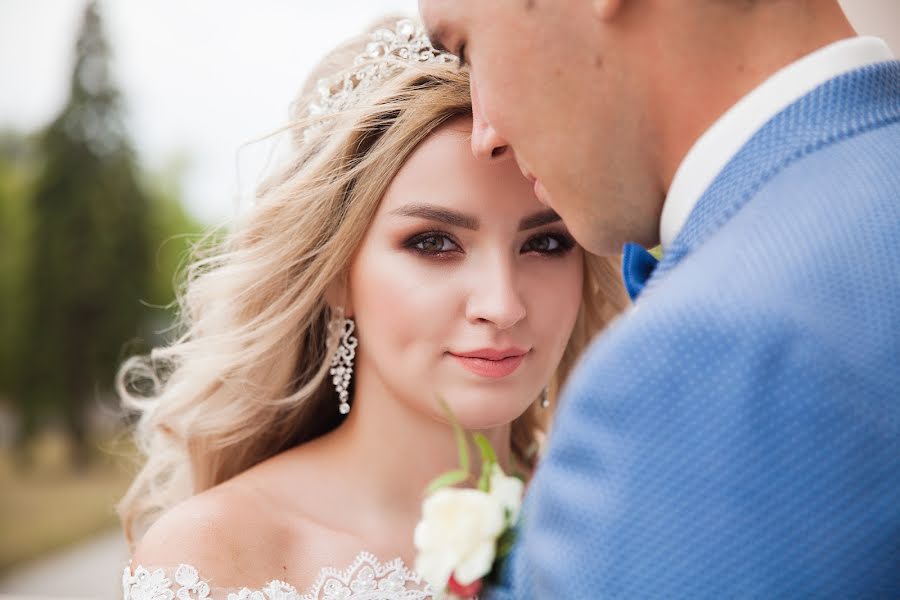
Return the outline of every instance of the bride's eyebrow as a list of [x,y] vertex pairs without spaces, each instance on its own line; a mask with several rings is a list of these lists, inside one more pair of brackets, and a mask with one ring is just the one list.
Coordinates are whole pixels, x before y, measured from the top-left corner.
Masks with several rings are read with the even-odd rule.
[[411,204],[394,209],[390,214],[411,217],[415,217],[438,222],[457,227],[473,230],[478,230],[479,226],[479,222],[475,217],[441,207],[427,204]]
[[[479,225],[478,219],[469,215],[434,205],[426,204],[410,204],[395,209],[389,214],[409,217],[420,218],[470,230],[479,230]],[[545,225],[561,221],[561,217],[553,210],[547,209],[522,218],[519,224],[518,231],[524,231]]]
[[523,231],[539,227],[545,225],[561,221],[561,217],[556,212],[551,209],[547,209],[524,218],[520,221],[519,231]]

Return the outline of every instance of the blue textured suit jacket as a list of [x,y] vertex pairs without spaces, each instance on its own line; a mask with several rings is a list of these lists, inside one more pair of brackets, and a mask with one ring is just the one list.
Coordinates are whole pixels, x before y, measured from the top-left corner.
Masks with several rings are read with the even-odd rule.
[[705,193],[638,300],[634,311],[620,318],[589,350],[563,397],[548,453],[532,481],[519,540],[502,573],[503,585],[488,591],[488,599],[701,598],[900,598],[900,263],[900,61],[856,70],[823,84],[772,119],[742,148]]

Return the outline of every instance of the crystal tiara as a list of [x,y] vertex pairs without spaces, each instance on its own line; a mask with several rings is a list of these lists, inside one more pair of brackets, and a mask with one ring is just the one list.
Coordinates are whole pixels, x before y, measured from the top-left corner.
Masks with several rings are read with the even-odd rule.
[[422,26],[409,19],[403,19],[396,22],[393,28],[380,28],[371,33],[364,51],[355,57],[352,67],[339,76],[321,79],[316,83],[317,97],[309,104],[308,115],[316,120],[304,130],[304,137],[307,141],[323,127],[324,118],[353,106],[357,99],[375,86],[403,69],[406,64],[439,63],[458,63],[457,57],[434,48]]

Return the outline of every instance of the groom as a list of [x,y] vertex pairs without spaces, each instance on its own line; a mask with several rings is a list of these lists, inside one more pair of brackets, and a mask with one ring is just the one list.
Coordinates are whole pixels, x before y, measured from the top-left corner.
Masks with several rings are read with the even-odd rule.
[[[419,0],[422,14],[434,40],[470,63],[476,119],[471,146],[485,161],[511,151],[541,200],[556,210],[583,246],[600,255],[625,251],[625,277],[636,306],[595,342],[567,387],[546,456],[531,485],[518,542],[489,598],[553,600],[619,598],[900,598],[900,264],[900,66],[882,40],[856,37],[835,0]],[[664,256],[660,264],[642,249],[662,243]]]

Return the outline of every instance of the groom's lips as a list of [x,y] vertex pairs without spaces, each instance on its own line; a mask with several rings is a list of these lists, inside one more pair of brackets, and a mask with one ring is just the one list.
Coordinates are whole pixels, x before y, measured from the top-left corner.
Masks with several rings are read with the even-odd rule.
[[455,359],[465,368],[476,375],[492,378],[501,378],[513,374],[522,362],[529,351],[515,348],[501,350],[491,349],[483,349],[470,352],[458,353],[448,352]]
[[550,208],[549,200],[549,195],[544,187],[538,179],[529,171],[520,165],[520,169],[524,177],[533,184],[533,193],[540,203]]
[[539,180],[535,179],[533,183],[533,188],[534,194],[540,203],[550,208],[549,195]]

